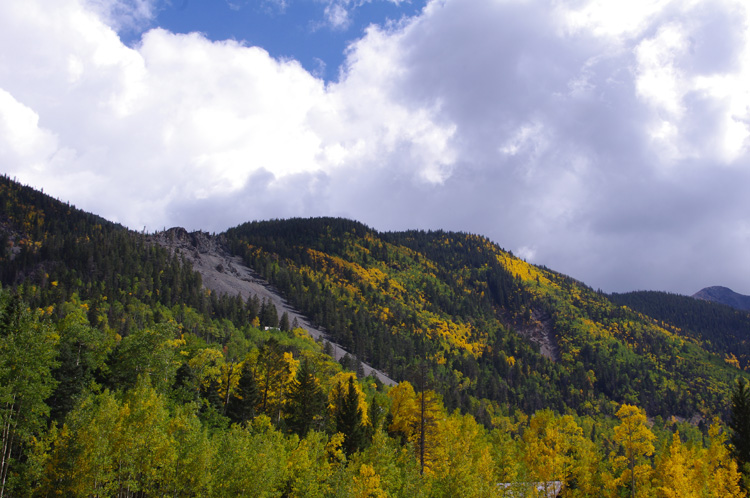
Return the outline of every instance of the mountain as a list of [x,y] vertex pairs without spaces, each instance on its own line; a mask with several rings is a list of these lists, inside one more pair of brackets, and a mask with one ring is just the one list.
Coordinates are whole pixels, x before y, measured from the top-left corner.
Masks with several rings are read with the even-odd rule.
[[419,382],[421,364],[427,364],[448,408],[470,410],[484,398],[532,412],[544,408],[605,411],[609,403],[633,400],[653,415],[691,417],[695,415],[723,412],[730,383],[741,372],[724,361],[724,356],[706,350],[696,340],[631,309],[613,304],[607,297],[566,276],[522,261],[484,237],[463,233],[414,231],[379,233],[362,224],[344,219],[318,218],[246,223],[226,232],[232,250],[276,286],[288,300],[331,333],[336,340],[395,379]]
[[[435,231],[378,232],[361,223],[337,217],[248,222],[215,236],[177,228],[154,234],[137,233],[0,176],[0,448],[0,496],[460,496],[475,497],[528,494],[540,486],[577,496],[623,495],[631,484],[624,456],[630,451],[624,430],[637,430],[650,457],[637,462],[641,483],[671,490],[673,465],[688,461],[698,476],[720,476],[713,480],[693,480],[704,496],[738,496],[738,477],[716,417],[725,415],[735,379],[748,377],[741,368],[749,359],[742,346],[743,315],[712,322],[698,306],[737,310],[693,299],[697,315],[688,323],[679,322],[681,311],[656,317],[667,298],[640,300],[660,304],[652,309],[622,303],[556,271],[524,262],[485,237],[466,233]],[[332,342],[349,351],[341,357]]]
[[750,311],[750,296],[739,294],[726,287],[716,286],[712,286],[700,290],[691,297],[695,298],[727,305],[739,310]]
[[[723,412],[730,385],[739,372],[725,361],[725,350],[707,346],[696,334],[681,333],[678,327],[648,319],[647,314],[613,304],[606,296],[565,275],[527,263],[480,235],[437,231],[378,232],[358,222],[337,218],[292,219],[245,223],[215,238],[176,231],[151,235],[133,232],[5,179],[3,234],[9,250],[1,269],[3,285],[17,286],[23,298],[33,307],[44,307],[75,295],[95,310],[106,309],[108,323],[122,338],[132,333],[136,319],[127,310],[136,306],[189,306],[211,319],[230,320],[236,328],[246,324],[249,294],[206,292],[196,259],[189,256],[220,242],[226,258],[236,258],[278,290],[285,303],[355,357],[397,381],[406,380],[422,386],[425,368],[430,386],[442,394],[446,407],[484,415],[476,410],[486,400],[532,412],[543,408],[607,413],[611,404],[632,400],[653,415],[690,417]],[[206,331],[197,333],[204,341],[227,341],[231,334]],[[182,248],[165,248],[165,239],[184,239]]]
[[743,369],[750,369],[750,314],[723,304],[672,293],[653,291],[637,291],[628,293],[610,295],[609,298],[616,304],[627,307],[651,318],[654,322],[664,328],[698,343],[703,348],[725,358],[725,362],[736,363]]

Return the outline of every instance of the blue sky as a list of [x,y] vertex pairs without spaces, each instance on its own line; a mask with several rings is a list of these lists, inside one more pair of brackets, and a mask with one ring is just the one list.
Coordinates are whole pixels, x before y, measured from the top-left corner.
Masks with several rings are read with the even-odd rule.
[[[273,58],[297,60],[310,72],[329,81],[338,79],[338,69],[345,59],[345,51],[349,43],[363,35],[365,28],[371,24],[386,25],[417,14],[424,6],[425,0],[400,1],[378,0],[347,2],[316,0],[162,0],[154,5],[155,17],[135,27],[121,30],[121,36],[124,42],[130,44],[137,43],[144,31],[157,26],[175,33],[200,32],[213,41],[232,39],[265,49]],[[334,11],[345,18],[335,17]]]
[[630,0],[626,2],[587,0],[430,0],[409,3],[386,0],[188,0],[9,0],[0,2],[0,170],[81,208],[135,229],[153,231],[174,226],[218,232],[250,220],[304,216],[339,216],[358,220],[378,230],[443,229],[482,234],[516,254],[607,291],[649,289],[691,294],[709,285],[723,285],[750,295],[750,51],[750,4],[745,0]]

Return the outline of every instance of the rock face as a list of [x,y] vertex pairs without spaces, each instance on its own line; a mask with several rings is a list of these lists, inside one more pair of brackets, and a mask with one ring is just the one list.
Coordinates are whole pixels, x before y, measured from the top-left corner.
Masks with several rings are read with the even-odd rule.
[[743,311],[750,311],[750,296],[739,294],[726,287],[717,286],[713,286],[702,289],[691,297],[708,301],[724,304]]
[[[325,331],[313,326],[305,316],[295,309],[280,295],[278,291],[253,270],[245,265],[240,257],[231,255],[226,248],[226,241],[223,235],[215,236],[201,231],[189,233],[184,228],[176,227],[149,236],[147,240],[153,244],[157,244],[183,256],[192,263],[194,270],[200,273],[204,287],[220,294],[241,295],[244,301],[256,294],[260,300],[264,299],[273,303],[279,314],[287,313],[291,323],[296,319],[300,327],[304,329],[315,339],[322,338],[327,339]],[[397,383],[382,372],[362,363],[365,375],[375,374],[383,384],[394,385]],[[332,342],[334,359],[340,359],[348,352]]]
[[541,354],[554,362],[559,361],[559,349],[556,344],[553,331],[553,322],[552,318],[548,313],[534,310],[531,315],[531,319],[528,324],[517,328],[518,333],[523,337],[539,346]]

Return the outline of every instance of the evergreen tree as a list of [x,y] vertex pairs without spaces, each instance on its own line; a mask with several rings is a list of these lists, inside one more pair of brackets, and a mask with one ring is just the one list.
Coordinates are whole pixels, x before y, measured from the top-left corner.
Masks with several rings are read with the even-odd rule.
[[194,372],[187,361],[177,369],[175,376],[175,380],[170,391],[170,396],[174,399],[184,404],[190,402],[198,401],[199,397],[198,383]]
[[290,430],[303,437],[314,427],[325,406],[325,396],[308,361],[304,360],[301,364],[296,376],[290,387],[285,408],[286,422]]
[[747,382],[744,378],[738,378],[731,395],[731,407],[730,420],[729,424],[732,430],[731,440],[733,455],[741,471],[747,476],[750,470],[747,465],[750,463],[750,388]]
[[255,372],[259,390],[259,412],[267,415],[275,419],[279,411],[282,400],[285,380],[289,377],[290,373],[289,366],[285,359],[284,352],[276,339],[270,338],[263,346],[260,350]]
[[211,379],[207,386],[202,387],[201,393],[205,400],[208,405],[219,411],[223,411],[223,405],[221,397],[219,393],[219,384],[217,379]]
[[290,330],[290,326],[289,317],[287,312],[284,312],[281,317],[279,321],[279,329],[283,331],[288,331]]
[[365,443],[365,428],[363,422],[363,414],[359,404],[359,395],[354,385],[354,377],[350,377],[347,389],[341,393],[340,399],[337,401],[338,408],[336,412],[336,431],[342,433],[344,436],[343,448],[348,456],[363,448]]
[[249,298],[246,302],[246,308],[247,318],[250,322],[257,317],[260,311],[260,307],[261,305],[258,296],[254,294],[253,296]]
[[260,327],[263,328],[267,327],[271,328],[275,328],[279,326],[279,320],[278,313],[277,309],[273,303],[269,300],[264,299],[261,305],[260,311],[258,316],[260,323]]
[[256,413],[255,408],[259,400],[259,393],[254,371],[249,361],[245,361],[243,365],[240,378],[234,394],[228,401],[226,412],[231,421],[237,423],[250,421],[255,417]]

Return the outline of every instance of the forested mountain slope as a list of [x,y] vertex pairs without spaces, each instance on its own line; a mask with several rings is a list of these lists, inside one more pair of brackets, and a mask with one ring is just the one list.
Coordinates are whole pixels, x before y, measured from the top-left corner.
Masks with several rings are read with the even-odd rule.
[[[611,401],[637,403],[652,414],[685,416],[723,411],[730,383],[739,372],[689,338],[662,327],[637,312],[615,304],[575,280],[552,271],[525,263],[485,238],[471,234],[417,231],[381,234],[361,224],[343,219],[322,218],[248,223],[226,232],[234,251],[276,285],[298,307],[330,331],[341,342],[395,378],[418,382],[423,362],[427,366],[448,407],[472,410],[482,397],[530,411],[548,407],[588,412],[607,411]],[[554,359],[541,355],[538,345],[523,336],[543,336],[554,344]]]
[[[342,497],[517,497],[555,488],[567,497],[619,497],[638,489],[638,496],[742,497],[737,464],[730,457],[726,428],[712,416],[725,413],[733,380],[745,373],[700,347],[701,342],[609,300],[566,276],[525,263],[481,236],[442,232],[379,233],[357,222],[328,218],[247,223],[223,234],[230,249],[284,293],[288,301],[361,357],[384,369],[400,383],[393,388],[344,368],[268,300],[210,291],[183,253],[148,242],[149,235],[133,232],[3,177],[0,184],[0,496],[23,497]],[[672,415],[697,418],[694,425]]]
[[332,357],[345,363],[351,363],[355,370],[361,369],[364,375],[375,375],[382,382],[389,385],[395,385],[394,381],[381,372],[374,369],[367,364],[352,356],[337,344],[331,342],[325,331],[311,324],[308,319],[294,308],[279,294],[277,290],[250,268],[243,264],[242,259],[226,252],[225,236],[198,232],[189,233],[180,227],[146,236],[148,242],[168,249],[171,254],[178,254],[191,264],[193,268],[200,274],[204,287],[211,292],[220,295],[238,296],[244,301],[255,299],[266,302],[269,307],[274,307],[277,313],[291,325],[303,329],[315,339],[326,342]]
[[609,295],[610,299],[617,304],[627,306],[652,318],[663,327],[675,333],[691,338],[701,344],[703,348],[724,357],[729,364],[735,363],[743,369],[750,367],[750,313],[722,304],[687,296],[657,291],[638,291],[627,293]]

